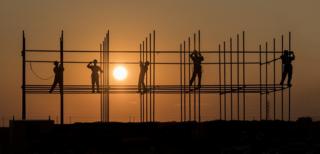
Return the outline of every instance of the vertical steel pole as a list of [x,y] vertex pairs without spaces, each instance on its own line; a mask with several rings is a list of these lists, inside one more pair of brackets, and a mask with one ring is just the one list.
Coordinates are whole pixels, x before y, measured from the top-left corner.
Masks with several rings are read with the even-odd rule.
[[265,78],[266,76],[265,85],[266,91],[265,95],[266,111],[266,120],[268,120],[269,116],[269,109],[268,94],[269,94],[268,89],[268,42],[266,42],[265,47],[265,70],[266,68],[265,73],[266,71]]
[[220,113],[219,111],[220,115],[220,120],[222,120],[222,102],[221,98],[222,100],[221,95],[222,95],[221,90],[222,90],[221,85],[221,46],[219,43],[218,48],[219,55],[218,53],[219,59],[218,58],[219,62],[218,64],[219,66],[219,107],[220,111],[219,109]]
[[155,74],[156,70],[155,67],[156,63],[155,54],[155,45],[156,47],[155,40],[156,36],[155,31],[154,29],[153,34],[153,63],[154,61],[153,68],[153,122],[155,122],[155,104],[156,106],[155,99],[155,86],[156,88],[155,83],[156,85],[155,80]]
[[183,122],[183,104],[182,100],[183,102],[182,89],[182,44],[180,44],[180,121]]
[[[281,119],[283,122],[284,118],[284,88],[282,84],[281,86]],[[285,36],[281,35],[281,49],[283,55],[284,49],[284,37]],[[282,65],[284,64],[281,64],[281,76],[283,72],[284,71]]]
[[259,90],[260,102],[260,107],[259,105],[260,109],[260,122],[262,119],[262,47],[263,46],[259,45],[259,64],[260,62],[259,68],[259,72],[260,70],[259,75],[260,79],[259,82],[259,86],[260,92]]
[[[194,121],[198,120],[196,118],[196,112],[197,114],[196,107],[196,92],[195,88],[196,90],[196,86],[197,85],[193,84],[193,90],[194,94],[193,92],[193,97],[194,101],[193,99],[194,103]],[[193,39],[194,37],[194,42],[193,46],[194,48],[194,52],[196,49],[196,33],[194,33]],[[194,83],[196,83],[196,80],[194,80]]]
[[22,120],[26,120],[26,45],[25,34],[23,30],[22,35]]
[[[289,90],[288,93],[289,91],[288,98],[289,102],[288,103],[289,107],[288,105],[289,108],[288,109],[288,121],[292,120],[291,119],[291,86],[289,86]],[[288,41],[289,45],[289,51],[293,51],[291,49],[291,32],[289,32],[289,43]]]
[[223,45],[223,51],[224,63],[223,61],[224,69],[224,120],[227,120],[227,115],[226,102],[227,104],[226,99],[227,99],[226,96],[226,44],[224,40]]
[[184,100],[183,98],[184,102],[183,100],[184,106],[184,121],[186,121],[186,41],[184,41],[183,44],[183,94]]
[[243,94],[243,120],[246,120],[245,114],[246,116],[246,105],[245,107],[246,103],[246,92],[245,88],[246,84],[245,77],[245,31],[243,31],[242,36],[243,37],[242,40],[243,46],[242,44],[243,52],[243,89],[244,87]]
[[107,114],[106,112],[107,116],[107,122],[110,122],[110,86],[109,81],[110,83],[110,77],[109,73],[110,68],[109,64],[110,66],[110,51],[109,53],[110,49],[110,33],[108,29],[107,36],[107,79],[106,77],[107,81],[107,88],[108,86],[107,95],[107,101],[106,99],[107,103],[106,102],[107,106],[107,112],[106,110]]
[[[105,122],[105,117],[106,119],[105,114],[105,107],[106,103],[105,105],[106,99],[106,94],[104,90],[103,99],[101,112],[101,116],[102,122]],[[106,37],[105,35],[103,42],[103,49],[102,47],[103,53],[103,61],[105,61],[106,53],[105,54],[106,48]],[[103,70],[105,70],[105,66],[106,66],[104,62],[103,67],[104,67]],[[105,73],[103,73],[104,75],[104,81],[103,81],[105,84]]]
[[[146,91],[146,100],[145,98],[146,102],[146,122],[149,122],[149,118],[148,107],[149,109],[148,105],[149,101],[148,103],[148,95]],[[148,37],[146,37],[145,41],[146,43],[146,45],[145,48],[146,46],[145,51],[146,57],[146,61],[148,61]],[[148,69],[145,73],[146,78],[145,83],[146,83],[145,85],[147,88],[148,90]]]
[[[198,85],[199,89],[198,90],[198,121],[201,122],[201,107],[200,109],[201,105],[201,89],[200,91],[201,87],[200,88],[201,84],[199,81],[200,85]],[[201,53],[201,39],[200,30],[198,30],[198,52]],[[201,81],[201,79],[199,78],[197,79]],[[201,71],[202,73],[202,70]]]
[[[145,101],[144,97],[145,99],[144,94],[144,90],[143,88],[142,97],[142,108],[143,108],[142,112],[143,118],[143,122],[145,122]],[[145,42],[143,41],[142,56],[142,60],[143,66],[145,63],[145,56],[144,52],[145,48]],[[145,82],[144,75],[142,81]]]
[[149,82],[150,89],[149,92],[149,100],[150,106],[149,104],[150,110],[149,108],[150,112],[150,121],[152,121],[153,114],[152,110],[153,106],[151,105],[153,105],[152,100],[152,93],[153,89],[151,88],[153,88],[152,81],[152,73],[153,69],[152,68],[153,64],[152,59],[152,45],[151,41],[152,43],[151,33],[149,33],[149,58],[150,64],[149,79],[150,79]]
[[[60,93],[60,122],[63,126],[64,122],[64,73],[62,72],[64,72],[62,69],[61,74],[61,84],[60,88],[61,86]],[[64,69],[64,57],[63,52],[64,48],[63,43],[64,39],[63,35],[63,31],[61,32],[60,43],[60,67],[63,69]]]
[[233,65],[232,62],[232,38],[230,38],[230,113],[231,111],[230,117],[231,115],[230,119],[233,120],[233,90],[232,86],[233,88],[232,79],[233,70],[232,65]]
[[239,34],[237,34],[237,120],[240,120],[240,98],[239,87],[240,79],[239,75],[240,73],[239,69],[240,71],[239,65],[240,61],[239,63]]
[[[190,57],[189,57],[191,53],[190,51],[191,49],[191,40],[189,36],[188,38],[188,58],[187,56],[188,60],[188,83],[190,80],[190,67],[191,69],[190,62]],[[188,87],[188,92],[189,90],[188,95],[189,110],[189,121],[191,121],[191,99],[190,84]]]
[[273,72],[273,90],[274,88],[273,95],[274,111],[274,120],[276,120],[276,88],[275,90],[276,82],[276,40],[277,39],[273,38],[273,67],[274,65]]
[[[99,91],[101,92],[100,95],[100,122],[102,122],[102,115],[101,117],[102,111],[103,97],[104,97],[103,94],[103,90]],[[100,51],[100,58],[99,56],[100,60],[102,69],[103,69],[103,65],[102,61],[103,63],[102,55],[103,51],[102,53],[102,45],[101,43],[99,47]],[[100,75],[100,80],[103,84],[103,77],[104,76]],[[102,87],[105,87],[103,85],[102,83]]]
[[[143,110],[142,103],[142,95],[141,91],[139,91],[140,95],[140,122],[143,122],[143,115],[142,114]],[[140,69],[140,64],[142,61],[142,45],[140,42],[140,46],[138,47],[140,47],[139,54],[139,67]],[[141,86],[138,80],[138,85],[139,83],[138,87]],[[142,90],[140,89],[138,88],[138,90]]]

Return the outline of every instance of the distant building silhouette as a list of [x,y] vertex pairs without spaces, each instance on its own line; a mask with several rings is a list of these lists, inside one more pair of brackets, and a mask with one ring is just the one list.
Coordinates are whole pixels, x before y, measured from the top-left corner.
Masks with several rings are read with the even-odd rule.
[[92,91],[94,94],[95,90],[95,84],[97,88],[97,92],[99,92],[99,72],[98,74],[99,70],[102,74],[103,72],[103,70],[98,66],[97,65],[97,60],[95,59],[94,58],[93,62],[89,62],[87,65],[87,68],[91,69],[92,72],[91,75]]

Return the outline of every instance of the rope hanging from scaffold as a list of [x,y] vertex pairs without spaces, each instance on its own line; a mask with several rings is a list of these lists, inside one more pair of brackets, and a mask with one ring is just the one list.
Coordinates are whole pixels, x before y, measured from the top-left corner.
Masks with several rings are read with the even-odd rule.
[[53,75],[52,75],[48,77],[42,77],[36,73],[33,69],[32,64],[32,62],[29,62],[31,73],[32,71],[33,75],[42,80],[48,80],[53,78],[55,76]]

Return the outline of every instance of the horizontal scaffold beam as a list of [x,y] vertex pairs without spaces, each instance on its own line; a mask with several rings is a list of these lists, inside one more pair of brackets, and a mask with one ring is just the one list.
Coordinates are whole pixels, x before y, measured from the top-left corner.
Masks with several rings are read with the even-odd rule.
[[[158,94],[179,94],[182,88],[182,92],[187,93],[195,91],[199,91],[202,93],[213,93],[224,94],[233,92],[246,93],[263,93],[261,94],[279,91],[289,88],[287,85],[282,85],[276,84],[278,85],[270,84],[266,85],[254,84],[239,85],[203,85],[199,88],[191,86],[190,87],[186,86],[186,88],[182,87],[179,85],[164,85],[146,86],[146,92],[154,92]],[[110,94],[111,93],[139,93],[137,85],[112,85],[108,86],[102,86],[99,88],[99,92],[108,90]],[[92,93],[92,85],[64,85],[64,94],[83,94]],[[50,94],[49,91],[51,85],[26,85],[26,92],[30,94]],[[60,92],[58,87],[51,93],[56,94]]]

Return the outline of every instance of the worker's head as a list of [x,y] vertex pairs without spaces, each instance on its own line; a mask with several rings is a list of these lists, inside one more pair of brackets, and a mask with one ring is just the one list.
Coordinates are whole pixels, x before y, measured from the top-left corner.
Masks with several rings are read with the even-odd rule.
[[284,50],[284,54],[289,54],[289,51],[288,50]]
[[197,50],[193,50],[193,53],[197,53]]
[[95,58],[93,61],[94,64],[97,64],[97,60]]
[[149,65],[149,61],[146,61],[145,64],[148,65]]
[[57,65],[56,66],[60,63],[57,61],[52,62],[55,64],[53,65]]

